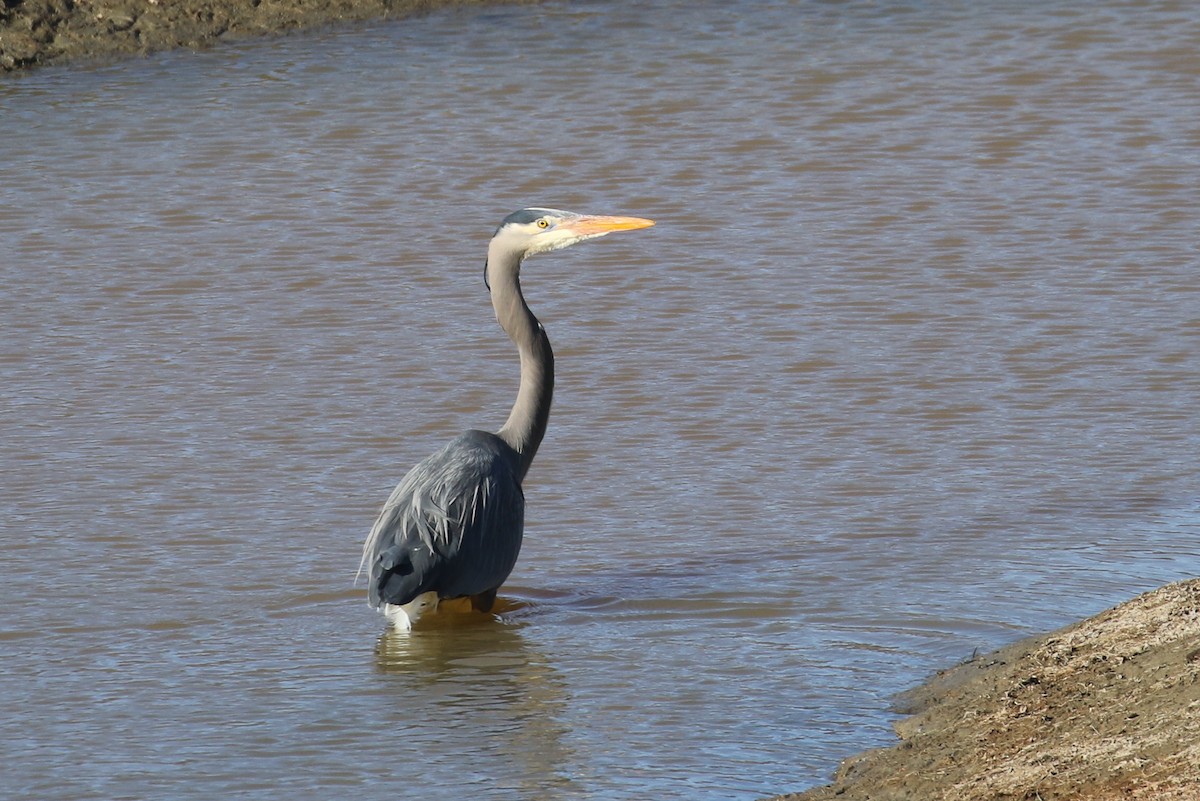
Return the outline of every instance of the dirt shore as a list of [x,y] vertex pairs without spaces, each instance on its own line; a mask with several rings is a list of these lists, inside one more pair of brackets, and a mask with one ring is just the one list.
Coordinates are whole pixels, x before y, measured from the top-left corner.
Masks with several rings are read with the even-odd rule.
[[[106,60],[176,48],[202,49],[225,39],[243,38],[372,19],[395,18],[444,6],[496,4],[498,0],[0,0],[0,72],[74,60]],[[533,2],[537,0],[501,0],[505,2]]]
[[895,724],[901,742],[895,747],[868,752],[843,762],[832,785],[797,794],[781,796],[775,801],[1095,801],[1200,801],[1200,578],[1155,590],[1070,627],[1014,645],[946,671],[901,699],[899,711],[911,715]]

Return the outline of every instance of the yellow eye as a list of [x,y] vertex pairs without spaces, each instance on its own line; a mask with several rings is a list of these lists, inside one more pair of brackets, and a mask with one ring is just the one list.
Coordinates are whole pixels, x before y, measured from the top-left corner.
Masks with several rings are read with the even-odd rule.
[[546,218],[538,219],[536,223],[539,228],[544,229],[548,228],[550,223]]

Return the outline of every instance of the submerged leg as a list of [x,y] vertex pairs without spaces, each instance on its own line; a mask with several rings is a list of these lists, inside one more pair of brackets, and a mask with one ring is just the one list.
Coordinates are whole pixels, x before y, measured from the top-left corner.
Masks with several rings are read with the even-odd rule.
[[471,596],[472,607],[476,610],[485,613],[490,612],[494,604],[497,593],[497,589],[492,589],[481,593]]

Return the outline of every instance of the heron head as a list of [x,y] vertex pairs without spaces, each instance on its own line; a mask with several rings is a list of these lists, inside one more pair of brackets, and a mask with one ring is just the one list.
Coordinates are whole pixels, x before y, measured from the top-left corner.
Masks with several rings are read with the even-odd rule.
[[655,225],[652,220],[632,217],[589,215],[553,209],[533,207],[517,211],[504,218],[493,237],[493,241],[524,256],[560,249],[588,239],[597,238],[616,231],[634,230]]

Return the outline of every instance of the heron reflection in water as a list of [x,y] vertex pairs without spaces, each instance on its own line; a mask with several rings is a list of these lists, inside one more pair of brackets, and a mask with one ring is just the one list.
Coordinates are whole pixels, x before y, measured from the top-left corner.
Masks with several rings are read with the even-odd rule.
[[521,485],[545,433],[552,399],[554,376],[553,354],[545,331],[524,300],[518,275],[525,256],[556,250],[609,233],[651,227],[654,222],[643,218],[587,215],[545,208],[526,208],[505,217],[489,244],[485,274],[497,320],[519,350],[521,373],[518,395],[506,422],[495,434],[471,429],[413,467],[390,495],[365,541],[360,570],[368,570],[370,605],[380,608],[397,631],[409,630],[415,620],[445,599],[468,598],[475,609],[490,611],[499,588],[515,566],[523,536],[524,499]]

